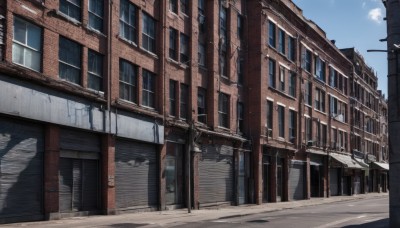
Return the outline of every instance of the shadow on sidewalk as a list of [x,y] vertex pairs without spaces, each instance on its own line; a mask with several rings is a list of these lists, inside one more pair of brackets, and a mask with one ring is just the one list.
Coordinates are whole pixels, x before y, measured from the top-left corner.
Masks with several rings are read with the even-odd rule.
[[366,223],[358,225],[353,225],[345,226],[342,228],[362,228],[384,228],[389,227],[389,218],[385,218],[385,219],[378,220],[368,223]]

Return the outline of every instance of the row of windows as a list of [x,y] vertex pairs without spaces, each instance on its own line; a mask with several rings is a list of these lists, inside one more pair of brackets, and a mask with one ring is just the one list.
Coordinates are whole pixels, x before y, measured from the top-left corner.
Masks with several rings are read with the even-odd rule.
[[[88,3],[88,9],[89,19],[88,24],[89,28],[96,30],[100,32],[103,32],[103,28],[104,8],[104,0],[89,0]],[[77,21],[81,21],[82,19],[81,10],[82,12],[82,4],[81,0],[60,0],[60,9],[59,7],[60,12],[72,19]]]
[[292,97],[296,97],[296,83],[297,85],[296,73],[289,70],[283,66],[279,65],[279,78],[276,77],[276,71],[277,65],[275,60],[271,59],[269,61],[269,86],[289,95]]
[[332,87],[337,89],[341,91],[345,94],[347,95],[347,78],[340,73],[332,67],[329,67],[330,76],[329,77],[329,85]]
[[379,99],[375,97],[372,93],[368,92],[364,87],[364,86],[356,82],[352,82],[353,85],[352,90],[352,94],[356,99],[369,108],[377,112],[378,109]]
[[274,110],[277,111],[278,129],[278,137],[284,139],[285,137],[285,132],[286,126],[288,130],[289,140],[290,142],[295,143],[297,124],[297,114],[298,113],[293,110],[289,109],[289,118],[290,119],[286,120],[285,111],[285,107],[280,105],[275,105],[275,107],[273,102],[268,100],[267,103],[266,118],[266,123],[267,133],[268,137],[273,137],[273,128],[274,114]]
[[179,0],[179,6],[178,4],[178,0],[169,0],[169,10],[177,14],[178,12],[178,7],[179,7],[181,12],[186,15],[189,15],[189,0]]
[[[275,49],[277,48],[277,51],[281,54],[285,56],[290,60],[294,62],[296,57],[296,39],[286,34],[286,32],[282,29],[277,27],[275,23],[271,21],[269,21],[268,37],[268,42],[269,46]],[[278,40],[277,37],[277,33],[278,35]]]

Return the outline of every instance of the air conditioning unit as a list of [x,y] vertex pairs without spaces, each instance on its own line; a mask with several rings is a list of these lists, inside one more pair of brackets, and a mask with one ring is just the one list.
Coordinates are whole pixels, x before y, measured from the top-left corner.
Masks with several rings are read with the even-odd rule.
[[272,138],[272,129],[267,129],[267,136],[271,138]]
[[307,147],[315,146],[315,142],[316,141],[311,140],[307,141]]
[[296,143],[296,137],[291,137],[289,141],[291,142],[289,143],[294,143],[292,144]]

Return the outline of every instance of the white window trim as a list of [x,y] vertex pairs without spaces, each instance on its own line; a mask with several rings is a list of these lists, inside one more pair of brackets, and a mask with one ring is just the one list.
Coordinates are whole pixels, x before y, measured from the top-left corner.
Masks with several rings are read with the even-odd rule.
[[277,105],[281,106],[286,107],[286,105],[279,102],[277,102]]
[[331,64],[328,64],[328,66],[333,68],[335,70],[340,74],[346,78],[348,78],[346,79],[350,78],[341,71],[337,68]]

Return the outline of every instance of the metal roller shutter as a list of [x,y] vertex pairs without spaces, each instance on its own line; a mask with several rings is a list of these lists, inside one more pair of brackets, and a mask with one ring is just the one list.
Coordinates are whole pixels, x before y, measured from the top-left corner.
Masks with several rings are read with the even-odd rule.
[[99,160],[101,148],[100,136],[87,132],[68,129],[61,129],[60,134],[60,146],[59,179],[59,196],[60,212],[69,213],[73,212],[86,211],[94,212],[99,210],[101,206],[100,191],[100,173]]
[[40,126],[31,124],[16,122],[2,119],[0,122],[0,220],[7,222],[7,218],[11,221],[15,221],[38,220],[43,218],[43,156],[44,148],[43,131]]
[[304,166],[303,162],[299,161],[292,161],[291,166],[290,164],[289,179],[289,199],[292,200],[299,200],[304,199]]
[[89,160],[65,158],[60,158],[59,169],[59,196],[60,212],[96,211],[100,208],[99,177],[98,178],[99,169],[97,160]]
[[233,152],[233,148],[228,146],[222,145],[206,145],[202,147],[202,157],[199,163],[199,182],[200,206],[202,204],[222,202],[230,202],[233,200],[234,186],[234,171]]
[[133,207],[152,207],[157,206],[158,200],[158,187],[157,160],[156,145],[143,143],[121,140],[117,140],[116,144],[115,163],[116,206],[121,209]]
[[338,180],[338,170],[336,169],[330,169],[330,194],[331,196],[335,196],[339,195]]

